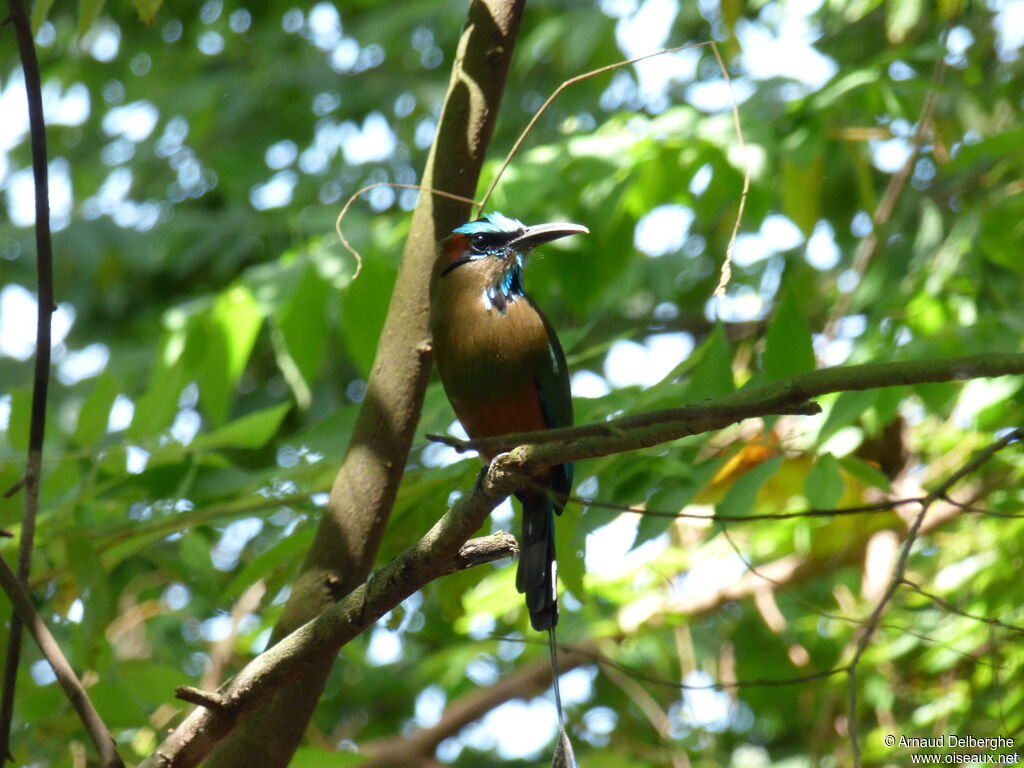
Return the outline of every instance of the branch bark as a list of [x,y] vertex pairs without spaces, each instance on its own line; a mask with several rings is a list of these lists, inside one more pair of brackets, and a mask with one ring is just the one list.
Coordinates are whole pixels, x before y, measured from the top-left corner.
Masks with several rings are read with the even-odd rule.
[[[789,592],[799,586],[865,560],[869,540],[880,531],[869,526],[855,535],[840,552],[824,555],[790,554],[755,567],[747,563],[748,570],[730,584],[707,592],[685,597],[668,596],[654,604],[642,599],[621,612],[618,621],[621,633],[603,638],[601,643],[618,643],[642,629],[647,630],[683,616],[693,619],[708,615],[730,603],[756,598],[763,590]],[[462,696],[447,707],[436,725],[407,734],[365,743],[360,749],[372,757],[362,768],[390,768],[428,764],[439,744],[507,701],[535,696],[551,684],[552,668],[544,657],[512,671],[495,684]],[[935,503],[927,506],[916,535],[926,536],[973,508],[948,499],[948,490],[967,474],[962,469],[947,479],[930,496]],[[601,658],[598,641],[591,639],[584,642],[560,647],[559,668],[563,673]],[[962,611],[903,578],[901,582],[951,612],[1014,632],[1024,631],[1020,627]],[[905,541],[912,536],[914,520],[901,518],[900,522],[880,530],[895,531]],[[640,685],[613,665],[606,665],[603,674]],[[866,629],[868,621],[848,616],[847,621]],[[924,506],[925,497],[906,501]],[[974,469],[982,462],[976,459],[967,468]],[[1012,440],[1012,436],[999,442],[1000,447]],[[655,719],[646,712],[657,730]]]
[[[666,619],[676,621],[683,615],[692,620],[711,614],[729,603],[755,598],[762,590],[787,591],[864,560],[869,539],[878,529],[867,528],[847,544],[841,552],[822,556],[811,554],[790,554],[748,570],[731,583],[717,589],[683,598],[669,594],[660,602],[639,601],[621,613],[618,620],[621,633],[603,638],[602,643],[618,643],[639,631],[662,625]],[[419,765],[430,760],[439,744],[507,701],[536,696],[551,685],[552,671],[549,661],[544,657],[516,669],[491,686],[471,692],[455,700],[447,707],[436,725],[418,731],[363,744],[360,750],[372,757],[361,768],[391,768]],[[560,647],[559,668],[562,673],[592,663],[603,656],[595,639]],[[932,505],[918,533],[924,536],[962,515],[962,507],[953,503]],[[906,537],[909,524],[903,521],[884,530],[895,530]],[[605,666],[604,674],[624,674],[613,666]]]
[[114,740],[92,703],[83,685],[74,672],[53,636],[35,609],[27,592],[4,559],[0,556],[0,586],[9,597],[17,615],[28,629],[44,657],[50,665],[57,679],[97,748],[100,765],[104,768],[123,768],[124,765],[117,752]]
[[923,528],[925,520],[932,505],[946,496],[955,484],[968,475],[976,471],[997,453],[1012,443],[1024,441],[1024,429],[1016,428],[978,453],[967,463],[949,477],[926,497],[912,523],[902,544],[899,556],[886,589],[874,608],[857,639],[853,656],[848,667],[848,702],[847,721],[853,764],[857,768],[861,766],[858,707],[857,670],[861,659],[873,635],[898,588],[903,582],[912,547]]
[[[522,478],[504,471],[497,460],[469,494],[462,499],[419,541],[373,575],[349,595],[257,657],[213,695],[205,694],[215,706],[195,709],[139,768],[183,768],[198,765],[237,723],[272,693],[295,685],[315,665],[333,660],[338,648],[362,632],[407,597],[436,578],[474,565],[511,556],[517,551],[514,538],[504,531],[466,542],[497,504],[521,485]],[[185,691],[185,699],[200,701],[205,692]]]
[[639,449],[720,428],[747,418],[776,414],[817,412],[817,406],[807,402],[814,397],[837,392],[950,381],[1024,373],[1024,354],[984,354],[957,358],[880,363],[819,369],[796,374],[761,386],[748,389],[702,404],[632,415],[595,424],[469,441],[437,436],[431,438],[462,450],[476,450],[493,455],[509,449],[524,459],[522,471],[532,475],[549,466]]
[[[438,240],[468,217],[468,204],[422,193],[412,221],[362,408],[312,546],[270,641],[275,643],[361,585],[370,573],[394,502],[418,421],[432,362],[429,338],[429,279]],[[422,180],[424,186],[468,197],[473,196],[498,113],[525,0],[471,0],[438,129]],[[307,660],[303,677],[250,717],[245,727],[226,741],[209,760],[210,768],[232,768],[243,764],[255,768],[286,766],[312,715],[333,662],[334,653]]]
[[[35,191],[35,224],[37,279],[37,320],[35,358],[27,465],[23,486],[24,500],[17,569],[17,579],[21,585],[28,585],[38,508],[51,356],[51,316],[54,304],[51,231],[49,222],[48,177],[48,157],[41,89],[41,79],[30,22],[23,0],[7,0],[20,56],[26,87]],[[0,758],[5,760],[8,754],[17,675],[20,658],[23,627],[21,615],[16,611],[11,617],[0,702]]]
[[[142,766],[148,768],[195,765],[262,699],[306,673],[310,667],[331,661],[338,649],[415,591],[441,575],[461,567],[460,548],[498,503],[528,482],[530,477],[555,464],[607,455],[702,432],[720,429],[744,418],[775,413],[814,394],[913,383],[917,381],[944,381],[968,377],[1024,372],[1024,355],[986,355],[950,360],[860,366],[803,373],[702,406],[683,409],[692,417],[681,434],[679,421],[635,427],[620,434],[602,435],[522,446],[496,456],[469,493],[465,494],[419,542],[405,551],[349,595],[254,660],[219,691],[225,704],[219,711],[195,710]],[[803,563],[784,563],[779,581],[796,578]],[[628,417],[646,423],[650,414]]]

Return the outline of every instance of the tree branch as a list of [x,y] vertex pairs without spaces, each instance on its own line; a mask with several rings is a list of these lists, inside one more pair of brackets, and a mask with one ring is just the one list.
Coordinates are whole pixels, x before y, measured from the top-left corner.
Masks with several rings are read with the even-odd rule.
[[339,647],[352,639],[409,596],[432,580],[473,565],[510,556],[516,551],[514,539],[504,531],[479,539],[467,540],[500,501],[519,487],[523,478],[504,471],[497,459],[479,483],[436,523],[424,537],[373,575],[370,579],[339,602],[251,661],[242,671],[213,694],[190,689],[176,692],[190,701],[216,702],[216,707],[195,709],[139,768],[181,768],[198,765],[235,725],[265,698],[306,673],[309,667],[325,658],[333,659]]
[[[493,508],[527,481],[527,471],[541,471],[546,464],[531,457],[529,452],[558,446],[527,446],[496,456],[469,493],[463,495],[421,540],[401,554],[348,596],[249,663],[235,678],[217,691],[224,706],[217,711],[202,709],[194,711],[140,768],[174,768],[197,765],[219,739],[264,698],[301,675],[309,665],[325,655],[333,658],[336,649],[363,631],[385,613],[431,580],[464,567],[466,548],[461,544],[481,525]],[[748,596],[763,585],[767,574],[776,583],[795,583],[831,566],[854,561],[861,549],[849,546],[842,557],[812,558],[792,555],[747,574],[730,587],[685,604],[674,601],[666,602],[659,611],[694,614],[706,613],[728,601]],[[962,470],[945,482],[933,495],[943,494],[964,475]],[[801,679],[744,682],[749,685],[784,685]],[[842,667],[805,677],[810,680],[848,670]],[[933,523],[922,522],[917,530],[922,531],[949,519],[946,515]],[[637,623],[623,619],[626,632]],[[949,505],[954,514],[960,514],[960,508]],[[495,534],[494,538],[504,539],[508,534]],[[563,459],[551,458],[557,464]]]
[[[689,421],[650,422],[650,413],[618,420],[625,428],[610,434],[595,434],[603,425],[579,428],[591,435],[559,442],[536,442],[497,456],[470,493],[462,497],[426,536],[339,603],[253,661],[220,692],[228,703],[226,713],[194,712],[144,766],[192,766],[262,698],[321,659],[328,656],[403,599],[454,566],[452,559],[460,546],[483,521],[497,503],[520,488],[533,475],[554,464],[585,459],[668,441],[683,435],[719,429],[739,420],[805,402],[808,397],[828,392],[1024,372],[1024,355],[986,355],[960,359],[856,366],[803,373],[752,390],[739,392],[708,406],[674,409],[689,415]],[[793,578],[802,567],[821,567],[815,562],[780,563],[780,579]],[[556,435],[574,430],[551,430]]]
[[35,609],[27,592],[5,560],[0,556],[0,586],[10,599],[17,615],[28,629],[43,655],[49,663],[57,679],[87,730],[97,750],[101,766],[105,768],[123,768],[124,764],[118,755],[114,740],[93,705],[81,682],[75,674],[55,639]]
[[[434,750],[445,739],[457,734],[465,727],[507,701],[518,699],[530,699],[543,693],[552,683],[552,667],[547,655],[530,663],[517,668],[492,685],[474,690],[457,699],[447,706],[439,722],[432,727],[362,745],[361,750],[372,757],[359,768],[403,768],[433,756]],[[597,652],[592,640],[578,647],[560,646],[557,666],[562,674],[592,661],[590,654],[582,651]]]
[[[756,567],[744,558],[748,571],[730,584],[711,592],[682,598],[670,597],[654,606],[641,601],[642,612],[625,610],[620,618],[623,634],[605,640],[618,641],[640,629],[660,624],[666,616],[703,617],[727,603],[754,597],[767,584],[784,591],[822,615],[863,626],[867,620],[827,613],[800,599],[791,589],[802,583],[863,559],[868,535],[878,532],[871,528],[863,537],[850,542],[840,553],[825,556],[789,555]],[[551,684],[551,667],[545,660],[538,660],[511,672],[494,685],[470,693],[451,703],[435,726],[411,733],[363,744],[361,749],[372,757],[366,768],[390,768],[394,766],[413,765],[430,758],[441,741],[455,735],[464,727],[509,700],[534,696]],[[563,646],[561,651],[573,654],[559,664],[567,669],[594,661],[606,667],[606,674],[625,673],[598,652],[594,640],[576,646]],[[941,511],[933,505],[917,533],[922,534],[931,532],[963,511],[972,511],[970,505],[951,502]],[[822,515],[887,510],[908,504],[924,504],[925,497],[890,500],[858,508],[819,511]],[[1014,631],[1022,631],[1018,627],[960,611],[904,579],[904,583],[952,612]],[[740,522],[788,517],[792,515],[767,515],[737,518],[693,515],[697,519]],[[935,492],[940,500],[947,501],[948,489],[964,475],[959,472]],[[808,675],[810,680],[847,671],[847,666]],[[793,682],[788,681],[736,681],[738,686],[769,683],[776,684]],[[676,687],[676,682],[647,680]],[[628,512],[641,510],[608,505]],[[818,511],[791,516],[816,515]],[[905,627],[895,627],[900,631],[909,632]]]
[[[927,137],[932,128],[932,121],[946,65],[945,57],[940,57],[935,63],[932,74],[932,86],[926,94],[911,141],[911,150],[902,166],[890,179],[882,198],[872,216],[872,228],[860,242],[854,256],[852,270],[859,284],[877,248],[880,230],[887,224],[893,213],[907,181],[911,176]],[[833,338],[838,320],[847,314],[855,291],[839,292],[824,331],[826,337]]]
[[[436,256],[436,242],[468,218],[468,203],[421,193],[410,229],[364,398],[343,463],[337,475],[314,540],[270,641],[272,645],[362,584],[372,568],[407,461],[432,365],[428,324],[430,307],[428,279]],[[422,179],[423,186],[468,197],[474,194],[498,113],[525,0],[471,0],[435,139]],[[333,654],[308,661],[303,678],[248,719],[248,723],[210,757],[209,768],[275,768],[286,765],[304,733],[333,663]]]
[[532,463],[551,465],[640,449],[707,431],[716,430],[747,418],[778,414],[815,413],[820,409],[808,402],[811,398],[837,392],[950,381],[1024,373],[1024,354],[985,354],[966,357],[881,363],[825,368],[796,374],[761,386],[742,390],[706,403],[627,416],[595,424],[467,441],[433,435],[428,437],[461,450],[477,450],[489,455],[519,447],[530,460],[524,468],[533,475]]
[[[9,18],[13,25],[24,75],[28,108],[35,193],[35,222],[37,281],[37,317],[35,359],[27,465],[24,481],[24,501],[17,570],[18,581],[24,586],[28,584],[38,508],[51,354],[51,314],[54,308],[52,253],[48,193],[48,158],[39,69],[29,17],[22,0],[8,0]],[[11,618],[0,705],[0,760],[8,756],[17,675],[20,657],[23,624],[20,614],[15,612]]]
[[960,469],[945,480],[926,497],[906,536],[887,588],[864,625],[848,668],[848,708],[847,719],[854,766],[859,767],[861,763],[860,758],[859,729],[857,713],[858,698],[856,673],[859,663],[882,616],[899,586],[903,583],[911,550],[932,504],[946,496],[952,487],[967,475],[977,470],[997,453],[1012,443],[1024,440],[1024,429],[1017,428],[1011,431],[978,453]]

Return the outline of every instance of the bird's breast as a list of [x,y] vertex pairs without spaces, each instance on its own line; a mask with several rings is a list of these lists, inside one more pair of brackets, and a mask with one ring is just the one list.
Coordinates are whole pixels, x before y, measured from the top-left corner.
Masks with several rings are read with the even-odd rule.
[[551,348],[543,318],[528,297],[521,294],[503,298],[501,305],[478,284],[468,280],[447,280],[456,275],[457,270],[442,279],[443,284],[435,295],[432,310],[432,329],[435,358],[444,387],[468,433],[476,437],[545,428],[545,424],[537,388],[538,370],[550,364]]

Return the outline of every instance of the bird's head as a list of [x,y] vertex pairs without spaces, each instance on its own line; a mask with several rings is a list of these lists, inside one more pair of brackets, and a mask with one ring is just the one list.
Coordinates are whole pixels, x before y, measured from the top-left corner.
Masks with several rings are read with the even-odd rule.
[[533,248],[544,243],[575,234],[585,234],[590,231],[581,225],[566,223],[552,223],[527,226],[518,220],[494,212],[455,228],[451,235],[442,242],[439,263],[440,277],[468,264],[479,263],[483,273],[490,275],[499,275],[522,269],[526,257]]

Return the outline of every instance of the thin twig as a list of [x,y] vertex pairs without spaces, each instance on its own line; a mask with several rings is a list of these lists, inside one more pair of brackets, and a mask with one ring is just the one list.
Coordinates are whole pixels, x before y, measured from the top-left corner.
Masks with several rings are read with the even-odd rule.
[[[696,685],[688,684],[648,675],[633,667],[614,661],[588,643],[587,645],[569,644],[558,646],[560,652],[581,656],[589,659],[600,666],[613,668],[628,675],[632,678],[664,687],[683,691],[728,690],[750,687],[780,687],[827,678],[848,670],[845,666],[788,678],[727,681]],[[526,639],[522,637],[491,635],[491,639],[528,644],[541,644],[547,641]]]
[[[724,537],[733,551],[752,575],[772,585],[777,591],[787,595],[795,601],[817,615],[829,619],[859,626],[863,626],[868,619],[839,614],[823,609],[800,596],[796,591],[787,584],[770,576],[754,566],[751,560],[744,555],[723,524],[720,528]],[[990,666],[991,663],[982,661],[973,654],[961,650],[947,643],[901,625],[887,623],[878,625],[878,629],[886,629],[917,638],[923,641],[943,648],[955,654],[968,658],[982,665]]]
[[123,768],[123,763],[117,753],[114,740],[93,705],[86,691],[62,652],[57,642],[35,609],[27,592],[4,559],[0,556],[0,586],[10,599],[15,611],[29,631],[44,657],[50,665],[58,681],[88,732],[98,752],[100,763],[105,768]]
[[[29,17],[22,0],[8,0],[24,76],[28,108],[35,195],[35,221],[37,284],[37,317],[35,357],[27,464],[25,475],[23,512],[17,569],[17,580],[23,585],[28,584],[38,508],[51,354],[51,316],[54,306],[51,230],[49,220],[48,179],[48,157],[42,99],[40,74]],[[23,628],[20,614],[13,614],[11,620],[0,702],[0,757],[9,755],[10,735]]]
[[4,498],[11,498],[27,484],[27,476],[23,474],[3,495]]
[[998,708],[1001,727],[1001,731],[1004,733],[1009,733],[1003,702],[1004,690],[999,677],[998,672],[1001,668],[998,664],[998,659],[997,655],[998,647],[995,641],[995,628],[990,626],[989,629],[989,639],[990,651],[993,658],[991,665],[993,670],[992,677],[991,686],[995,691]]
[[574,649],[580,654],[591,657],[597,664],[613,668],[628,675],[634,679],[665,687],[684,691],[721,690],[732,690],[756,687],[781,687],[799,684],[827,678],[848,670],[845,666],[788,678],[725,681],[698,685],[687,684],[648,675],[637,669],[609,659],[599,652]]
[[856,673],[858,665],[883,614],[899,586],[904,582],[907,564],[911,550],[926,516],[933,503],[947,495],[951,488],[966,476],[974,472],[1007,446],[1024,438],[1024,430],[1018,428],[1011,431],[981,451],[960,469],[949,477],[925,498],[906,536],[887,588],[867,620],[859,637],[848,669],[848,730],[855,768],[861,766],[857,710],[858,698]]
[[353,247],[343,233],[341,223],[353,203],[361,196],[367,192],[380,187],[425,191],[438,196],[476,206],[478,202],[471,198],[421,185],[389,182],[379,182],[362,187],[351,195],[344,204],[336,219],[335,230],[342,244],[356,259],[357,267],[351,279],[355,280],[360,274],[363,262],[361,254]]
[[[888,512],[898,507],[921,502],[921,497],[888,500],[872,504],[850,507],[830,509],[813,509],[796,512],[752,514],[743,516],[733,515],[688,513],[684,511],[675,512],[654,510],[639,505],[623,505],[591,499],[587,499],[570,495],[565,497],[565,501],[583,506],[648,516],[678,519],[688,519],[722,523],[743,523],[756,521],[783,520],[806,518],[828,518]],[[537,483],[537,489],[544,487]]]
[[[421,539],[387,564],[344,598],[284,638],[250,662],[218,691],[227,708],[219,710],[202,708],[192,712],[142,765],[146,768],[163,768],[198,765],[225,735],[232,731],[240,717],[254,708],[270,694],[304,674],[313,659],[334,656],[339,648],[411,594],[438,577],[464,568],[463,548],[472,533],[477,530],[495,506],[521,485],[521,476],[511,471],[511,460],[498,457],[469,492],[461,497]],[[504,549],[505,534],[491,536],[494,552]]]
[[[954,358],[875,363],[818,369],[795,374],[764,385],[743,390],[700,404],[630,415],[587,425],[513,434],[476,440],[465,440],[443,435],[426,435],[427,439],[464,451],[473,450],[492,456],[522,446],[538,446],[556,443],[550,453],[565,453],[563,461],[577,460],[572,451],[555,450],[563,447],[577,449],[584,443],[607,445],[607,453],[622,452],[665,442],[706,430],[708,423],[722,424],[757,416],[785,413],[814,414],[821,409],[809,399],[839,391],[858,391],[904,385],[950,381],[1024,373],[1024,354],[995,353]],[[599,454],[580,451],[581,456],[594,457]]]
[[942,495],[942,500],[966,512],[980,516],[988,516],[1000,518],[1024,518],[1024,513],[1019,513],[1001,512],[990,509],[956,501],[947,495]]
[[175,697],[181,700],[215,711],[222,711],[228,709],[228,703],[223,696],[216,692],[211,692],[190,686],[178,686],[175,690]]
[[[879,231],[888,223],[905,186],[913,171],[931,127],[932,119],[938,98],[938,91],[946,66],[945,58],[940,57],[933,68],[931,89],[926,94],[911,142],[911,151],[903,165],[890,179],[882,198],[872,217],[872,228],[860,242],[854,256],[852,270],[859,284],[877,248]],[[824,334],[829,339],[834,337],[838,321],[846,315],[854,294],[853,290],[839,294],[825,327]]]
[[597,75],[637,63],[644,60],[671,53],[703,47],[710,47],[729,90],[732,107],[732,114],[743,164],[743,184],[736,216],[721,268],[720,279],[713,296],[722,297],[730,280],[733,253],[750,187],[750,169],[739,114],[739,108],[732,81],[715,41],[706,41],[701,43],[689,44],[660,50],[652,53],[604,66],[570,78],[561,83],[536,112],[516,140],[491,182],[478,206],[478,213],[482,212],[502,175],[539,119],[559,95],[568,87]]
[[712,42],[711,47],[728,87],[732,104],[732,111],[738,143],[743,163],[743,185],[736,217],[726,251],[726,255],[720,270],[720,278],[713,295],[718,298],[724,297],[726,289],[731,278],[731,267],[735,244],[741,223],[750,186],[750,171],[745,142],[740,122],[739,109],[731,78],[716,45]]
[[987,617],[971,613],[958,608],[937,595],[927,591],[911,580],[903,578],[900,583],[928,599],[947,612],[992,626],[1008,630],[1015,633],[1024,634],[1024,627],[1007,623]]

